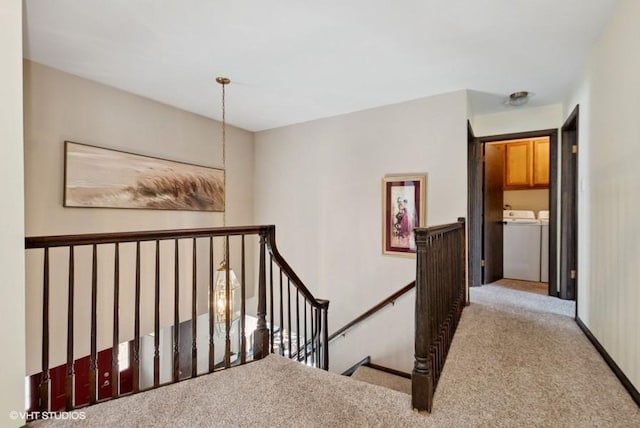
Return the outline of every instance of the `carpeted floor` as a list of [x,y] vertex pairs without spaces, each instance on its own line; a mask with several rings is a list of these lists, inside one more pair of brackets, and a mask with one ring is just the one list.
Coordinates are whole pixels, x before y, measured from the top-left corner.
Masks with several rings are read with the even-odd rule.
[[542,295],[549,295],[549,283],[528,281],[513,279],[502,278],[493,284],[498,285],[505,287],[523,291],[525,291]]
[[493,285],[471,289],[471,305],[465,308],[435,395],[432,415],[422,415],[410,410],[410,395],[308,367],[274,356],[251,364],[84,409],[87,419],[77,424],[58,421],[40,421],[33,426],[156,427],[278,427],[285,426],[310,427],[640,427],[640,410],[572,319],[574,308],[571,302]]

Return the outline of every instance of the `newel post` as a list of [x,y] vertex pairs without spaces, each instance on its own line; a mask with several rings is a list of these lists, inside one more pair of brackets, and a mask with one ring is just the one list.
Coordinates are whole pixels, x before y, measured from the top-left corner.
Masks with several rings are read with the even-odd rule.
[[268,228],[263,228],[260,232],[260,249],[258,286],[257,327],[254,333],[254,359],[261,359],[267,356],[269,352],[269,330],[266,324],[266,262],[266,245],[268,237],[270,238],[270,232],[275,232]]
[[328,323],[328,314],[329,300],[317,300],[322,305],[320,310],[321,314],[322,322],[322,336],[321,343],[322,355],[321,364],[318,366],[324,370],[329,370],[329,346]]
[[433,396],[433,375],[429,356],[432,336],[431,314],[429,310],[430,292],[427,276],[428,238],[428,230],[423,228],[415,228],[415,239],[417,247],[416,292],[415,317],[415,360],[412,375],[412,407],[417,410],[430,412]]

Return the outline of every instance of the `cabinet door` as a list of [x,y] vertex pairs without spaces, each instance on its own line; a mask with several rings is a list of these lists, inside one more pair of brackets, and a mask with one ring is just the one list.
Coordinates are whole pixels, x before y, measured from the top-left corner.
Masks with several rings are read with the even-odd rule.
[[527,140],[524,141],[514,142],[506,144],[506,160],[505,189],[519,189],[526,188],[531,186],[531,141]]
[[548,138],[538,140],[534,140],[533,145],[533,186],[538,187],[549,187],[549,170],[550,148],[550,143]]

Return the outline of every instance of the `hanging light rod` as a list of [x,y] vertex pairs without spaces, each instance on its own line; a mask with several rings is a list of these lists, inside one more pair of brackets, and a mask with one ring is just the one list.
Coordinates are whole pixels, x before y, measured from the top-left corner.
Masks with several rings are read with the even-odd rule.
[[217,77],[216,80],[216,82],[220,84],[225,85],[229,84],[231,82],[229,78],[223,77]]

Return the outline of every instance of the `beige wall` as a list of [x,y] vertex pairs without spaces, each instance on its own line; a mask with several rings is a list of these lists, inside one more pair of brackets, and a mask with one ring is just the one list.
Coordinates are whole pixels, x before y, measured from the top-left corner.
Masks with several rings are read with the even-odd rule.
[[515,108],[509,111],[498,113],[479,115],[475,115],[471,118],[471,122],[474,133],[477,137],[539,130],[550,129],[556,129],[562,127],[563,112],[561,103],[538,107],[525,107]]
[[18,0],[3,1],[0,14],[0,180],[4,185],[0,227],[0,309],[5,325],[2,330],[2,350],[0,359],[0,427],[17,427],[22,425],[22,421],[10,418],[10,411],[24,411],[25,336],[24,237],[23,131],[22,68],[22,2]]
[[[28,236],[41,235],[210,227],[222,226],[222,214],[207,212],[86,208],[63,208],[64,141],[68,140],[173,160],[214,167],[222,167],[221,127],[218,122],[81,78],[35,63],[24,61],[26,230]],[[227,133],[227,225],[253,224],[253,134],[230,126]],[[51,367],[65,361],[67,290],[67,251],[52,250],[51,306],[52,310]],[[42,256],[30,250],[27,257],[27,366],[30,373],[40,370],[41,298]],[[76,357],[89,355],[90,252],[88,248],[78,248],[76,258]],[[105,246],[99,250],[102,261],[99,265],[99,302],[98,317],[99,349],[110,347],[113,275],[113,247]],[[132,338],[133,324],[134,246],[123,244],[121,266],[121,341]],[[173,242],[161,245],[163,256],[161,272],[162,325],[173,323]],[[190,313],[191,289],[191,242],[183,242],[181,248],[181,318],[185,319]],[[198,247],[198,278],[199,312],[206,311],[207,281],[207,242],[201,241]],[[148,302],[153,300],[153,246],[143,244],[142,300]],[[153,305],[143,304],[143,331],[148,332],[152,329]],[[223,254],[220,241],[216,247],[217,260]]]
[[[381,183],[385,174],[428,172],[427,223],[433,225],[455,221],[467,212],[466,133],[467,101],[466,90],[256,133],[256,220],[260,223],[275,223],[278,229],[279,248],[315,295],[331,301],[329,313],[330,332],[335,330],[415,278],[415,259],[382,255],[382,206]],[[369,354],[377,363],[403,370],[410,370],[413,362],[414,295],[410,295],[368,322],[348,333],[348,340],[334,342],[331,348],[331,371],[341,371]],[[372,342],[371,337],[384,338]]]
[[537,215],[540,210],[549,210],[549,189],[533,189],[531,190],[517,190],[505,191],[503,197],[503,201],[505,205],[510,205],[512,210],[533,210]]
[[640,92],[640,56],[637,49],[637,41],[640,37],[640,2],[633,0],[622,0],[618,5],[583,70],[583,74],[566,106],[565,116],[569,116],[576,104],[580,105],[579,129],[578,252],[578,315],[637,389],[640,389],[640,314],[638,307],[640,300],[640,223],[637,216],[640,211],[640,146],[638,139],[640,128],[638,120]]

